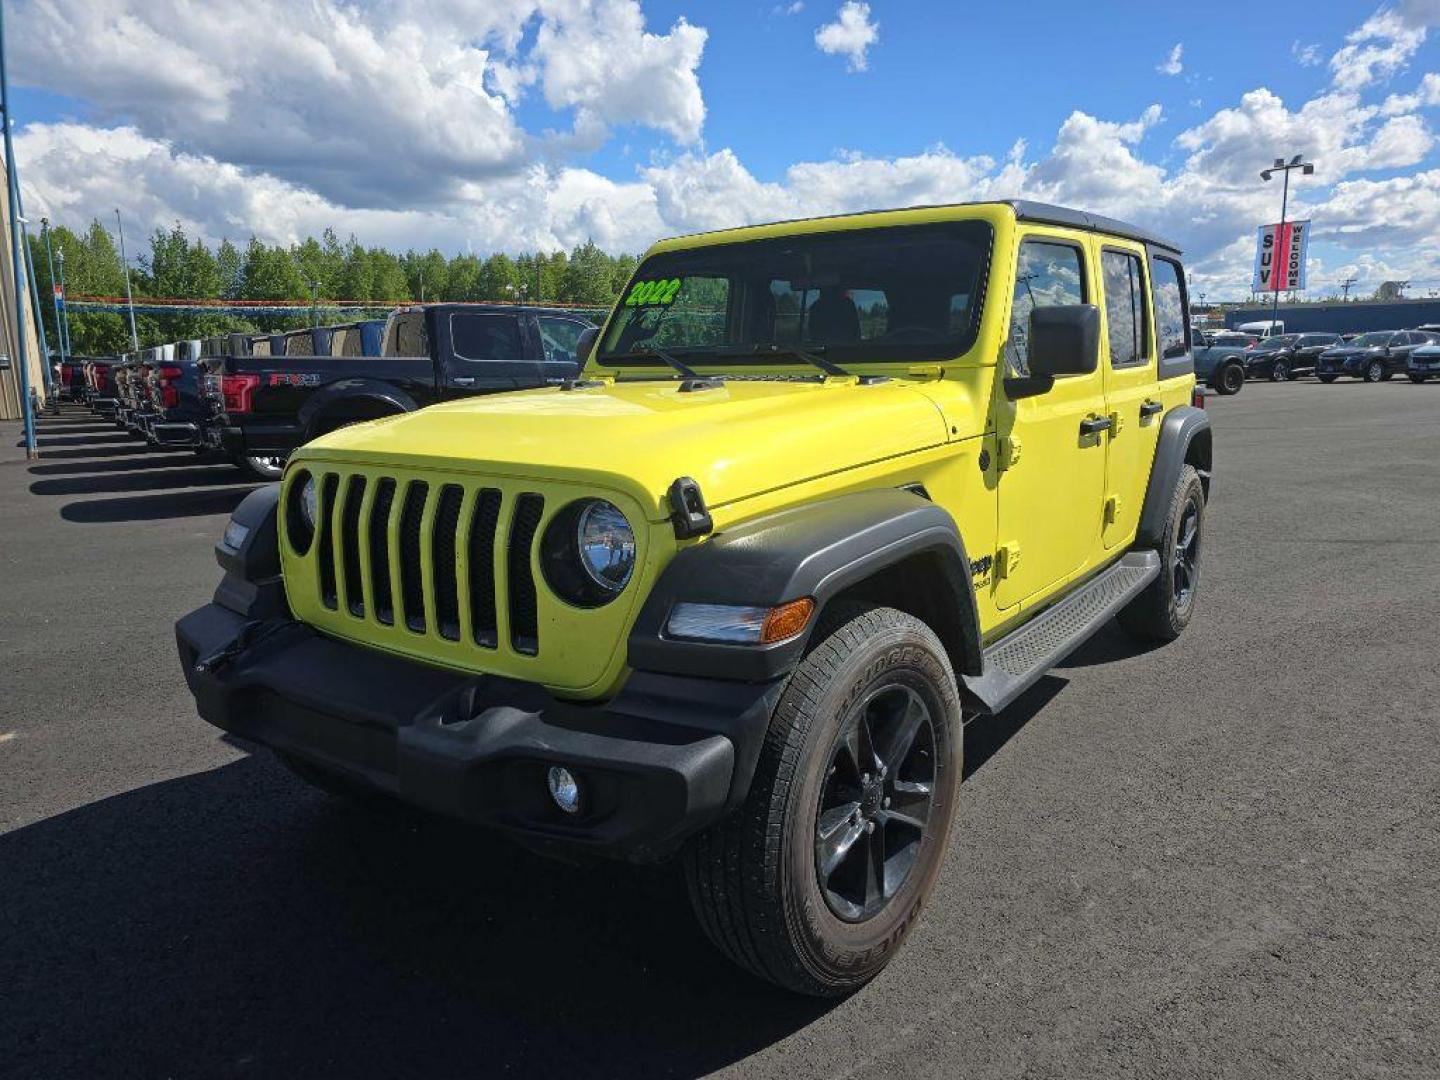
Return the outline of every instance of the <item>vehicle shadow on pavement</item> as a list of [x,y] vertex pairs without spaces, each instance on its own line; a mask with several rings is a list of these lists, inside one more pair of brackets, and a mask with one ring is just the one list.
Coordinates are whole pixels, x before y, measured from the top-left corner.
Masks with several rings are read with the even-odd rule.
[[193,452],[157,453],[153,455],[118,458],[105,458],[87,462],[83,461],[75,462],[65,461],[49,464],[34,464],[29,467],[29,472],[36,476],[67,476],[91,473],[120,473],[156,470],[173,470],[195,468],[204,465],[229,464],[228,460],[220,455],[201,457]]
[[[118,498],[93,499],[68,503],[60,509],[61,518],[76,523],[109,523],[224,514],[229,515],[245,496],[254,490],[254,485],[239,487],[199,488],[156,495],[141,495]],[[236,483],[238,476],[231,474],[215,483]]]
[[1036,715],[1046,707],[1068,685],[1066,680],[1050,675],[1045,675],[1025,692],[1009,707],[996,715],[975,717],[964,726],[963,778],[968,779],[978,771]]
[[3,946],[10,1002],[0,1020],[11,1075],[133,1076],[338,1075],[353,1077],[413,1075],[697,1076],[736,1061],[820,1017],[829,1004],[782,993],[733,968],[709,945],[694,922],[677,867],[573,866],[541,859],[494,835],[405,811],[371,813],[311,792],[265,755],[118,795],[0,836],[0,880],[7,882]]
[[1057,665],[1057,670],[1100,665],[1137,657],[1164,647],[1164,642],[1144,642],[1126,633],[1116,620],[1112,619],[1068,657]]
[[37,495],[77,495],[134,492],[219,485],[233,485],[244,479],[234,467],[199,466],[191,465],[162,472],[140,472],[130,475],[107,472],[101,475],[68,477],[55,479],[39,479],[30,485],[31,493]]

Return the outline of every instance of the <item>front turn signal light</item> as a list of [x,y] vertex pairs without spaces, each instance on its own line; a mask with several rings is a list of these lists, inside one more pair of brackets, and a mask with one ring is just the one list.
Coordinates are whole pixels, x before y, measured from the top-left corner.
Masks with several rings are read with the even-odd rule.
[[807,597],[770,607],[681,602],[674,605],[666,624],[666,636],[679,639],[734,644],[773,644],[796,636],[804,630],[815,609],[815,601]]

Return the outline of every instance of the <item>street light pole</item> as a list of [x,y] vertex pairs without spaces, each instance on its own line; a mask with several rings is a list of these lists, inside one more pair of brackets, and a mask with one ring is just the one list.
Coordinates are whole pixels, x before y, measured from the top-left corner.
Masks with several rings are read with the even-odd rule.
[[117,221],[120,249],[125,276],[126,293],[133,350],[139,352],[135,317],[128,262],[125,251],[123,232],[123,225],[119,209],[115,208],[115,213]]
[[66,291],[65,278],[65,257],[64,250],[62,247],[56,256],[58,268],[60,290],[59,303],[59,315],[60,325],[57,332],[61,335],[66,353],[73,356],[73,350],[68,322],[68,310],[65,300]]
[[46,250],[47,262],[52,289],[52,304],[58,348],[62,365],[67,362],[67,344],[61,322],[60,299],[64,286],[58,284],[55,274],[55,265],[48,218],[42,218],[42,237]]
[[[1288,207],[1288,188],[1290,172],[1295,169],[1301,169],[1303,175],[1311,175],[1314,171],[1314,163],[1304,162],[1302,154],[1296,154],[1288,164],[1281,158],[1276,158],[1272,167],[1261,171],[1262,180],[1268,182],[1276,171],[1283,173],[1282,212],[1276,235],[1277,250],[1280,237],[1284,232]],[[1270,336],[1275,335],[1280,293],[1280,280],[1276,275],[1283,269],[1276,264],[1272,264],[1271,281],[1273,297]]]

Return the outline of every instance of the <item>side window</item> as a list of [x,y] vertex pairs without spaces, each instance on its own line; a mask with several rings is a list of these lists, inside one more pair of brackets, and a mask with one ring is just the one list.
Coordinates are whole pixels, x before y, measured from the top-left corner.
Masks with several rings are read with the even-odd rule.
[[576,320],[551,316],[539,316],[537,320],[544,358],[547,361],[577,361],[579,340],[587,325]]
[[1156,334],[1161,357],[1165,359],[1184,356],[1188,350],[1186,308],[1186,300],[1183,275],[1178,263],[1166,258],[1156,257],[1152,261],[1154,279],[1152,284]]
[[1013,377],[1028,377],[1028,335],[1031,312],[1038,307],[1070,305],[1086,303],[1083,255],[1078,247],[1059,241],[1026,240],[1021,244],[1018,258],[1015,291],[1012,304],[1010,334],[1006,349],[1008,374]]
[[475,362],[521,363],[524,359],[518,320],[515,316],[495,313],[459,312],[451,314],[451,329],[453,348],[457,357]]
[[1112,366],[1121,367],[1144,363],[1148,358],[1148,327],[1145,310],[1143,273],[1140,258],[1132,253],[1106,249],[1101,254],[1105,306]]

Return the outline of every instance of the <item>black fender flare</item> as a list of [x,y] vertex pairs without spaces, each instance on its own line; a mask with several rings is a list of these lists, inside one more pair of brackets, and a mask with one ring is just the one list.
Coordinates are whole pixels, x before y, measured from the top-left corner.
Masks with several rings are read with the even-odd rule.
[[398,412],[410,412],[418,409],[418,404],[409,394],[383,381],[362,377],[342,379],[327,385],[310,396],[301,407],[297,417],[301,430],[306,433],[307,440],[314,437],[311,429],[335,404],[362,401],[382,403]]
[[1174,490],[1184,466],[1192,457],[1192,445],[1195,449],[1196,463],[1208,501],[1211,484],[1211,421],[1203,410],[1186,404],[1170,410],[1164,415],[1137,531],[1136,545],[1142,547],[1156,547],[1162,542],[1165,522]]
[[[982,660],[971,564],[955,521],[946,510],[912,491],[886,488],[841,495],[782,510],[741,523],[677,553],[658,578],[634,624],[628,640],[628,664],[636,670],[757,682],[786,676],[799,661],[828,601],[911,559],[923,559],[924,594],[947,626],[932,626],[945,644],[958,675],[980,673]],[[734,645],[679,640],[665,636],[665,627],[673,606],[680,601],[770,607],[804,597],[814,597],[818,612],[798,637],[768,646]]]
[[278,531],[278,513],[281,485],[274,482],[258,488],[248,494],[233,511],[221,540],[215,545],[215,555],[224,575],[213,597],[215,603],[253,619],[281,617],[289,614],[281,572]]

